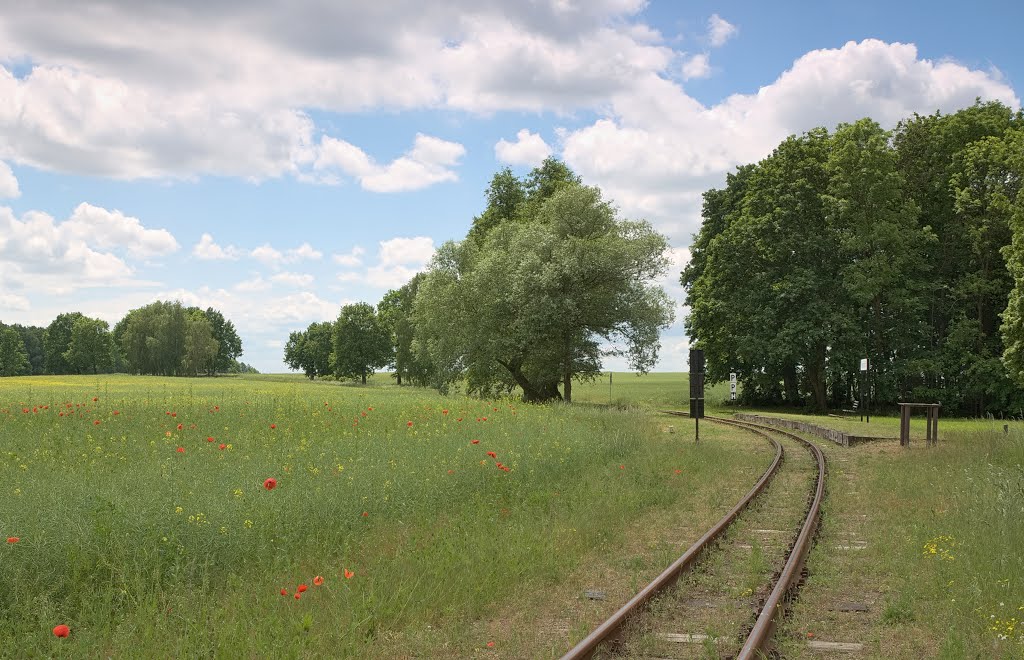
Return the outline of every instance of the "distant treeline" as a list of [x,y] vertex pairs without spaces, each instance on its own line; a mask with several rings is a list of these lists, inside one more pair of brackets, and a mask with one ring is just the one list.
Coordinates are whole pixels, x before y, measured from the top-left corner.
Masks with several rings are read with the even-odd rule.
[[242,344],[233,324],[217,310],[183,306],[179,301],[165,302],[158,301],[131,311],[110,330],[107,322],[75,312],[60,314],[46,327],[0,324],[0,376],[55,374],[131,373],[175,376],[226,373],[256,372],[253,368],[236,360],[242,353]]
[[376,368],[391,365],[398,383],[409,382],[445,390],[457,384],[483,396],[520,390],[527,401],[571,400],[573,380],[593,378],[601,371],[604,355],[623,355],[632,369],[643,372],[656,363],[660,333],[673,319],[672,303],[660,286],[652,283],[668,269],[667,240],[645,222],[620,219],[616,209],[603,199],[600,189],[587,186],[563,163],[550,157],[522,179],[507,168],[495,173],[486,191],[487,205],[462,241],[442,244],[426,272],[416,274],[406,285],[388,292],[376,307],[363,303],[343,306],[336,322],[317,323],[291,334],[285,350],[285,362],[311,377],[324,376],[365,379]]
[[725,188],[704,193],[703,224],[693,243],[691,260],[681,277],[691,312],[685,323],[693,344],[705,350],[709,381],[716,382],[738,373],[744,403],[810,405],[818,409],[846,407],[858,397],[861,358],[870,358],[873,400],[884,405],[906,400],[942,403],[947,411],[965,414],[1018,413],[1024,408],[1024,192],[1024,116],[999,103],[978,103],[954,114],[915,115],[888,132],[869,119],[839,126],[831,135],[823,127],[786,139],[764,161],[742,166],[728,176]]

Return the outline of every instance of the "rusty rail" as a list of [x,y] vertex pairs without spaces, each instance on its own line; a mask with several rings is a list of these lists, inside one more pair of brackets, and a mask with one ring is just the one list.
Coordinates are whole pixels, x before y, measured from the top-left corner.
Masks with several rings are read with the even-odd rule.
[[585,660],[591,658],[601,643],[617,639],[620,635],[624,624],[642,610],[653,597],[676,582],[681,574],[692,566],[703,551],[709,547],[732,523],[753,499],[760,494],[775,475],[784,458],[784,451],[780,443],[763,434],[776,449],[774,460],[749,492],[721,519],[666,569],[641,591],[563,656],[561,660]]
[[[826,470],[824,455],[815,444],[791,433],[746,422],[707,417],[708,420],[751,430],[768,439],[776,448],[775,459],[756,484],[738,504],[653,581],[563,656],[561,660],[582,660],[591,658],[601,644],[619,639],[624,625],[630,619],[640,613],[653,597],[676,582],[681,574],[692,566],[701,553],[728,528],[744,508],[762,491],[781,465],[784,453],[781,445],[766,434],[764,430],[784,435],[805,444],[817,461],[818,471],[814,493],[809,500],[808,513],[770,595],[766,600],[738,656],[738,660],[748,660],[766,656],[775,629],[785,612],[784,604],[794,592],[799,583],[803,567],[819,522]],[[664,411],[674,415],[687,416],[684,412]]]

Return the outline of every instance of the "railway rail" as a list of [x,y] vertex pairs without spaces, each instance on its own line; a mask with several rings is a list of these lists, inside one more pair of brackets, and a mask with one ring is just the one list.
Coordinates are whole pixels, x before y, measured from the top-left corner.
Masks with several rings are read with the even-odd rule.
[[[775,458],[751,490],[720,520],[649,584],[563,656],[562,660],[590,659],[603,645],[619,645],[623,640],[627,623],[636,619],[655,597],[663,593],[696,564],[697,560],[731,527],[743,510],[761,494],[778,472],[786,454],[782,445],[767,433],[771,433],[790,438],[806,446],[816,465],[814,485],[808,497],[806,512],[798,532],[785,557],[785,563],[777,573],[768,595],[760,604],[756,618],[736,658],[747,659],[769,656],[772,650],[772,640],[775,629],[785,613],[786,607],[802,580],[803,568],[819,523],[821,507],[825,492],[826,466],[824,455],[815,444],[791,433],[752,423],[707,416],[709,421],[746,429],[767,439],[776,449]],[[684,412],[666,411],[673,415],[686,416]]]

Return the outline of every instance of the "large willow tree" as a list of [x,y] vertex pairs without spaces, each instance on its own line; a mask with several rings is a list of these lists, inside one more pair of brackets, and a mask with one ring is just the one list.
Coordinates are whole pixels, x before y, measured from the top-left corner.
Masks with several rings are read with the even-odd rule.
[[670,299],[654,282],[668,267],[666,239],[645,222],[621,220],[596,188],[584,186],[561,163],[549,160],[523,183],[506,172],[497,174],[491,188],[491,204],[462,243],[448,242],[439,249],[424,280],[419,284],[414,310],[418,349],[433,361],[438,381],[443,386],[465,376],[470,391],[489,393],[521,388],[526,401],[542,401],[559,398],[571,401],[573,379],[592,377],[600,371],[603,355],[623,354],[633,369],[643,372],[655,364],[661,332],[674,318]]

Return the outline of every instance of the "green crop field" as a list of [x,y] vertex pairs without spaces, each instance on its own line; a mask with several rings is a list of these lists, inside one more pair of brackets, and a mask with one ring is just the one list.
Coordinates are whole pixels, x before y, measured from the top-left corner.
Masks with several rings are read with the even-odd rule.
[[[0,546],[0,655],[84,657],[267,656],[378,657],[439,652],[455,657],[495,649],[514,658],[531,644],[497,623],[528,598],[557,590],[596,558],[619,546],[659,511],[694,512],[694,533],[735,498],[724,489],[746,486],[769,459],[768,446],[711,434],[699,450],[648,413],[586,406],[524,406],[511,400],[484,401],[389,385],[382,375],[368,388],[286,376],[202,379],[112,376],[7,378],[0,382],[0,536],[11,541]],[[568,622],[578,637],[594,622],[581,614]],[[558,655],[568,639],[535,650],[541,656]],[[67,640],[50,633],[55,625],[70,626]]]

